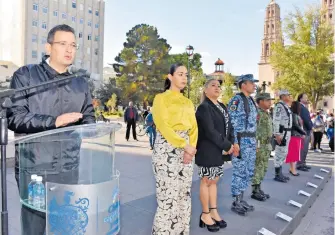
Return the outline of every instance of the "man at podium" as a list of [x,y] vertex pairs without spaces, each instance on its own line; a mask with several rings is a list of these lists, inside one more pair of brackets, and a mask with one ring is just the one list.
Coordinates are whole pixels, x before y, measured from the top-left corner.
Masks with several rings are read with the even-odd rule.
[[[7,112],[9,130],[15,131],[16,136],[41,132],[72,125],[95,123],[94,109],[92,105],[91,96],[87,82],[84,77],[80,77],[57,84],[51,84],[40,88],[22,92],[13,98],[13,105]],[[17,89],[22,87],[35,85],[70,75],[67,69],[73,62],[78,48],[74,29],[67,25],[57,25],[49,31],[45,47],[47,54],[42,60],[40,64],[27,65],[20,68],[14,73],[11,81],[10,88]],[[51,144],[40,149],[33,145],[28,150],[29,159],[23,159],[26,163],[48,171],[46,178],[50,182],[54,177],[62,178],[68,182],[76,183],[78,180],[78,168],[80,141],[79,137],[74,139],[73,146],[67,146],[61,150],[57,144]],[[22,234],[29,235],[43,235],[45,232],[46,220],[45,214],[27,207],[23,205],[21,210],[22,228]],[[20,190],[21,190],[20,183],[23,183],[22,179],[19,180],[19,162],[20,160],[17,146],[16,145],[15,158],[15,176]]]

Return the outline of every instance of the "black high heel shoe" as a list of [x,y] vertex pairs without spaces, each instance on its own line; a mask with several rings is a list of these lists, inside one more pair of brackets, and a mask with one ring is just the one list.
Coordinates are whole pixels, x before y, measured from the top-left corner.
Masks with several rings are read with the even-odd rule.
[[205,224],[206,223],[202,221],[201,216],[203,214],[208,214],[211,212],[202,212],[202,214],[200,216],[199,223],[199,227],[201,228],[203,228],[207,227],[207,230],[210,232],[218,232],[220,229],[220,227],[214,222],[215,223],[211,225]]
[[[226,228],[227,226],[227,222],[223,220],[219,221],[217,221],[213,218],[212,217],[213,220],[216,224],[218,226],[221,228]],[[209,210],[215,210],[218,208],[209,208]]]

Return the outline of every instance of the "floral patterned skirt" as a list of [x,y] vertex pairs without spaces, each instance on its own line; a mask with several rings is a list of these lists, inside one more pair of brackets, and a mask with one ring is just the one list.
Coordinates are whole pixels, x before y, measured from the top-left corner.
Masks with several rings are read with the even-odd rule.
[[[154,235],[189,235],[191,211],[191,189],[193,170],[193,162],[189,164],[183,164],[183,156],[184,150],[180,148],[174,148],[158,131],[157,133],[152,159],[153,169],[156,181],[156,195],[158,207],[155,215],[152,233]],[[189,138],[187,132],[176,132],[182,137],[188,141]]]

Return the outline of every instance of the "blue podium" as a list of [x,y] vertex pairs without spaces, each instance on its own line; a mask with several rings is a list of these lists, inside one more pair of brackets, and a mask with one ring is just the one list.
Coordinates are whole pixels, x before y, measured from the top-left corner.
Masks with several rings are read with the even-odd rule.
[[[115,132],[121,128],[121,124],[112,124],[99,123],[93,124],[68,127],[26,136],[18,139],[15,142],[19,158],[19,187],[21,204],[32,209],[46,214],[46,234],[65,235],[81,235],[88,234],[111,235],[118,234],[120,230],[119,172],[115,168]],[[29,194],[28,186],[31,181],[31,175],[42,176],[42,181],[45,187],[45,199],[44,203],[32,203],[31,196],[38,202],[36,195],[42,195],[34,191],[34,195]]]

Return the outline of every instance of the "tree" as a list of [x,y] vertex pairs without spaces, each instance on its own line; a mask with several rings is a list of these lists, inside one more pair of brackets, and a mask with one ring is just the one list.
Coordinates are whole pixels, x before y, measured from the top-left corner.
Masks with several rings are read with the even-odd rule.
[[[179,54],[173,54],[169,56],[169,64],[181,63],[187,67],[188,67],[188,59],[190,63],[190,70],[193,71],[195,70],[196,71],[203,73],[202,69],[202,65],[201,58],[202,58],[201,54],[197,53],[194,54],[190,60],[188,56],[185,51],[185,53]],[[190,75],[192,76],[192,72]]]
[[223,77],[224,77],[224,81],[222,85],[222,100],[221,98],[223,104],[227,105],[228,103],[234,95],[234,89],[233,89],[235,82],[235,77],[230,73],[225,73]]
[[115,108],[117,103],[117,96],[116,94],[112,94],[112,96],[110,98],[105,104],[107,107],[109,111],[109,113],[113,113],[115,112]]
[[104,83],[97,91],[97,98],[102,102],[100,103],[105,104],[109,99],[111,95],[112,94],[114,93],[118,96],[116,97],[120,97],[121,91],[121,90],[118,86],[117,88],[117,83],[115,78],[109,78],[108,82]]
[[[196,108],[201,102],[201,98],[203,90],[204,85],[206,81],[206,78],[202,72],[197,71],[194,70],[193,72],[191,71],[193,75],[193,80],[191,84],[190,85],[190,99]],[[187,89],[186,87],[184,94],[184,96],[187,96]],[[202,71],[202,69],[200,70]]]
[[291,45],[284,46],[281,42],[271,45],[272,56],[270,60],[274,70],[278,72],[278,77],[273,86],[274,89],[286,88],[294,95],[301,93],[306,93],[311,101],[313,110],[315,110],[318,102],[325,96],[330,96],[334,94],[334,81],[333,83],[334,75],[334,57],[332,56],[334,52],[333,39],[334,35],[330,23],[323,19],[325,12],[318,7],[309,7],[304,13],[297,9],[288,15],[285,21],[284,32]]
[[118,63],[113,64],[114,69],[117,74],[117,86],[121,88],[122,90],[121,96],[122,100],[147,103],[153,99],[153,96],[163,88],[163,79],[166,75],[168,70],[167,61],[168,63],[168,54],[171,48],[165,39],[160,37],[156,28],[146,24],[139,24],[134,27],[126,34],[127,38],[122,50],[114,60]]

